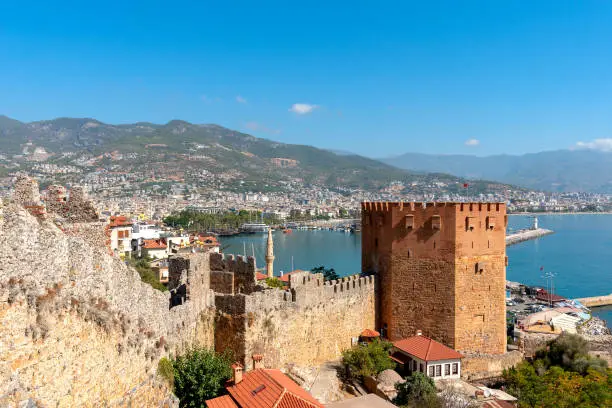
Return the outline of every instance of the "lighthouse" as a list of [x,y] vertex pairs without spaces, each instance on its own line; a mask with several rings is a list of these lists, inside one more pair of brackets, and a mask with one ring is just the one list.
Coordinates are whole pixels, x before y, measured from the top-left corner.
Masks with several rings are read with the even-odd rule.
[[273,269],[273,263],[275,258],[274,253],[274,249],[272,232],[272,228],[269,228],[268,230],[267,249],[265,259],[266,263],[267,275],[268,278],[274,278]]

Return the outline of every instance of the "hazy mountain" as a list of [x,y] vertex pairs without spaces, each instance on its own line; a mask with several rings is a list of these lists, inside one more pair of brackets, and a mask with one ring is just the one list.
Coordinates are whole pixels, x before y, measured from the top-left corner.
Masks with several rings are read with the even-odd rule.
[[[58,155],[67,152],[85,152],[96,157],[108,152],[133,153],[111,163],[109,158],[104,159],[108,165],[119,165],[124,170],[155,172],[161,169],[170,174],[206,171],[227,176],[228,184],[241,188],[247,186],[256,189],[273,188],[289,181],[298,181],[331,187],[335,186],[347,188],[358,187],[374,190],[386,186],[392,181],[400,181],[408,185],[417,182],[411,189],[415,192],[430,191],[442,183],[446,191],[460,191],[464,180],[448,175],[406,171],[378,161],[346,152],[332,152],[310,146],[287,144],[260,138],[212,124],[201,125],[175,119],[163,125],[144,122],[118,125],[107,124],[91,118],[64,118],[24,123],[0,115],[0,153],[12,155],[33,151],[33,147],[42,147],[52,155],[46,160],[60,164],[71,164],[74,156]],[[498,191],[508,187],[498,183],[484,182],[473,182],[474,191]],[[278,162],[277,158],[290,160]]]
[[551,191],[584,191],[608,193],[612,192],[612,153],[589,150],[557,150],[517,156],[507,155],[499,155],[484,157],[464,155],[433,155],[414,153],[408,153],[395,157],[380,160],[394,166],[414,171],[449,173],[459,177],[494,180],[533,189]]

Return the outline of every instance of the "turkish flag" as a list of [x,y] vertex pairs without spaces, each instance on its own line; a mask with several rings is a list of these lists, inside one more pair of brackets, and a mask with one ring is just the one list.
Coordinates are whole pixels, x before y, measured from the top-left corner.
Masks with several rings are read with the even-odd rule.
[[463,186],[464,188],[468,188],[469,184],[468,186],[468,183],[464,183]]

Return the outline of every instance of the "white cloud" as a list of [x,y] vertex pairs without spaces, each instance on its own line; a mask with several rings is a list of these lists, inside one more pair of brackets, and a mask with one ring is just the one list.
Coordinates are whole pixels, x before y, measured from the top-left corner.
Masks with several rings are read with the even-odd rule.
[[574,149],[582,149],[597,150],[605,152],[612,152],[612,138],[603,138],[599,139],[595,139],[589,142],[584,142],[580,141],[575,144]]
[[464,143],[466,146],[475,147],[473,146],[478,146],[480,143],[481,142],[477,139],[469,139],[464,142]]
[[318,108],[318,105],[309,104],[303,103],[294,103],[289,110],[290,111],[295,113],[301,115],[309,114],[310,113],[317,108]]
[[235,97],[237,102],[242,104],[246,104],[247,102],[246,98],[243,97],[239,95]]

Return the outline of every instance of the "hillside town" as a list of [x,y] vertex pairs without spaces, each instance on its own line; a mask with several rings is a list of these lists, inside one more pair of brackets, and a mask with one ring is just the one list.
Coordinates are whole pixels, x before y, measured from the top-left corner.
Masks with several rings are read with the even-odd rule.
[[[201,403],[210,408],[309,407],[359,408],[364,407],[423,406],[507,408],[523,406],[516,376],[549,349],[577,342],[585,374],[604,373],[611,358],[612,336],[604,321],[592,317],[589,307],[612,299],[567,299],[546,288],[528,286],[505,280],[507,204],[497,201],[457,201],[417,202],[364,200],[352,216],[360,216],[362,240],[362,273],[342,278],[326,270],[274,272],[275,252],[272,230],[268,227],[265,259],[224,254],[216,234],[185,230],[141,216],[140,210],[99,212],[82,186],[50,185],[41,193],[37,180],[20,173],[0,208],[3,264],[0,280],[2,360],[0,406],[184,406],[199,383],[217,381]],[[181,370],[203,355],[217,365],[190,385]],[[244,194],[236,200],[260,202],[262,194]],[[97,332],[96,345],[86,345],[89,333]],[[51,360],[58,371],[52,379],[47,376]],[[45,258],[52,257],[55,272],[49,273]],[[78,360],[62,352],[65,347],[80,355]],[[119,383],[110,382],[109,374],[122,376]],[[93,369],[104,359],[104,373]],[[72,383],[70,393],[61,387],[63,383]],[[453,293],[452,297],[437,297],[439,293]]]

